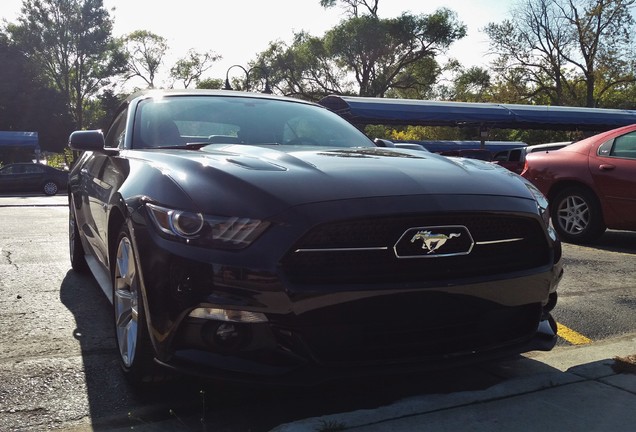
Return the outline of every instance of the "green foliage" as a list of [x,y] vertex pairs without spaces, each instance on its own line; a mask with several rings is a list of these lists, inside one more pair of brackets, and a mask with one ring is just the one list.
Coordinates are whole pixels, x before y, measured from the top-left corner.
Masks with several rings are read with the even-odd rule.
[[74,127],[64,95],[55,89],[50,87],[46,78],[42,75],[38,63],[31,57],[24,55],[19,46],[13,43],[6,35],[0,34],[0,91],[0,130],[27,131],[38,132],[40,146],[43,150],[60,151],[65,144],[70,132]]
[[171,69],[170,71],[170,75],[174,80],[182,82],[185,88],[188,88],[193,82],[200,89],[199,82],[204,72],[211,68],[214,62],[222,58],[220,56],[211,51],[203,53],[199,53],[194,50],[189,50],[186,57],[179,59]]
[[314,37],[302,32],[295,35],[292,45],[288,46],[282,42],[272,42],[266,51],[262,52],[254,63],[266,65],[270,83],[278,92],[308,100],[316,101],[329,94],[354,94],[354,88],[350,85],[345,71],[337,67],[327,51],[321,38]]
[[222,79],[217,79],[209,78],[207,79],[203,79],[197,82],[196,84],[196,88],[201,89],[222,89],[224,84]]
[[392,88],[400,89],[429,87],[439,72],[436,62],[432,61],[437,54],[445,51],[455,41],[465,36],[466,30],[465,26],[457,21],[454,13],[446,9],[441,9],[430,15],[411,15],[405,13],[394,19],[379,19],[373,16],[364,16],[349,19],[327,32],[324,38],[324,45],[327,52],[336,64],[354,76],[359,88],[358,95],[363,96],[383,97]]
[[[292,45],[288,46],[281,42],[272,43],[269,48],[258,56],[258,63],[267,64],[272,82],[282,93],[317,100],[328,94],[356,94],[362,96],[383,97],[389,94],[416,96],[429,95],[434,84],[439,77],[440,69],[435,60],[437,55],[446,51],[453,42],[465,36],[467,28],[457,20],[455,13],[447,9],[441,9],[430,15],[414,15],[405,13],[396,18],[381,19],[372,13],[364,15],[355,14],[325,33],[324,37],[317,37],[302,33],[296,34]],[[373,8],[378,3],[370,4],[353,0],[343,2],[352,7],[363,6]],[[335,2],[324,2],[323,6],[334,6]]]
[[24,0],[21,14],[17,24],[8,24],[7,29],[14,44],[40,68],[39,72],[47,81],[47,85],[57,90],[66,99],[67,111],[71,113],[78,129],[83,126],[84,103],[101,89],[118,70],[120,57],[114,54],[116,46],[111,36],[112,24],[109,13],[103,6],[102,0]]
[[[329,94],[477,102],[520,103],[636,109],[635,56],[633,50],[634,19],[631,12],[636,0],[523,0],[506,21],[488,24],[485,30],[491,40],[491,50],[498,56],[489,69],[474,67],[466,68],[453,58],[442,65],[440,58],[455,42],[465,36],[467,30],[453,11],[444,8],[427,15],[417,15],[406,12],[394,18],[378,17],[378,0],[319,0],[324,8],[341,7],[345,12],[343,20],[321,36],[297,32],[290,44],[275,40],[246,67],[255,70],[246,77],[238,73],[230,77],[235,89],[263,90],[266,76],[275,93],[316,101]],[[7,23],[0,37],[0,129],[37,131],[43,150],[62,152],[71,130],[78,128],[105,128],[126,94],[115,94],[110,84],[137,76],[148,87],[154,87],[168,46],[165,38],[145,30],[139,30],[119,39],[112,39],[112,19],[100,0],[24,0],[21,14],[15,23]],[[171,85],[214,89],[223,88],[223,79],[202,77],[220,57],[212,51],[201,53],[191,50],[170,68]],[[364,128],[369,136],[391,139],[478,139],[479,131],[474,128],[396,127],[373,125]],[[490,130],[490,140],[521,140],[530,143],[570,140],[573,135],[560,132]]]
[[69,147],[65,147],[61,153],[57,153],[47,156],[47,165],[57,168],[62,169],[70,167],[74,161],[74,157],[73,153]]
[[462,69],[453,82],[454,88],[451,100],[467,102],[487,102],[489,98],[489,92],[491,85],[491,78],[488,70],[478,67],[472,67],[466,70]]
[[343,422],[332,420],[323,420],[317,430],[317,432],[332,432],[343,431],[347,429],[346,424]]
[[125,100],[128,95],[126,94],[115,94],[111,89],[107,89],[85,104],[86,129],[99,129],[106,130],[120,105]]
[[367,125],[364,130],[365,134],[371,138],[380,138],[398,141],[444,140],[473,140],[478,135],[478,131],[473,128],[436,127],[430,126],[404,126],[394,127],[382,125]]

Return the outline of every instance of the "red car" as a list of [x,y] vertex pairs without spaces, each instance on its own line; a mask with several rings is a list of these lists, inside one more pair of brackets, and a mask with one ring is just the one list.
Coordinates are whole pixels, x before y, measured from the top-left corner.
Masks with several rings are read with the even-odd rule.
[[550,154],[534,153],[527,155],[524,169],[521,175],[533,183],[547,196],[550,203],[552,223],[562,240],[573,243],[589,243],[600,237],[607,228],[614,229],[636,231],[636,124],[608,131],[577,142]]

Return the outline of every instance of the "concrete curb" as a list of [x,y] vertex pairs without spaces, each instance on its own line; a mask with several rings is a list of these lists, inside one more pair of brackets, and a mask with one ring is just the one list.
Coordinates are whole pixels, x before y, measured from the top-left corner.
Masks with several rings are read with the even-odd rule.
[[[613,407],[624,403],[626,409],[610,419],[612,425],[604,424],[601,430],[611,430],[622,425],[636,425],[636,375],[615,372],[612,367],[614,357],[633,354],[636,350],[636,335],[631,335],[592,345],[559,348],[548,353],[540,352],[529,353],[526,359],[519,360],[513,368],[518,368],[517,376],[513,370],[509,379],[484,390],[442,394],[423,395],[398,401],[383,407],[310,418],[277,426],[270,432],[310,432],[357,429],[372,431],[424,430],[427,426],[433,430],[453,430],[461,426],[452,419],[463,417],[479,418],[477,407],[502,405],[489,410],[498,414],[491,416],[499,421],[484,418],[464,429],[473,431],[518,430],[521,425],[532,425],[528,430],[538,430],[537,417],[541,417],[550,430],[590,430],[587,423],[604,418],[608,409],[603,402],[612,401]],[[538,404],[546,404],[566,410],[575,403],[591,405],[583,416],[568,416],[561,411],[545,409],[546,413],[539,413],[523,407]],[[538,361],[555,369],[554,372],[529,374],[526,367],[530,360]],[[519,404],[514,423],[505,423],[506,412]],[[594,406],[598,406],[603,412],[593,412]],[[595,405],[594,400],[606,396]],[[559,423],[568,420],[567,424]]]

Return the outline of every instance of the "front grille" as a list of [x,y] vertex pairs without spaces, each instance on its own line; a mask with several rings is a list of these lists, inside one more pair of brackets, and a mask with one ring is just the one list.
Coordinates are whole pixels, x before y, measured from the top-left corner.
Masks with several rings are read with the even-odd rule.
[[295,334],[296,342],[287,342],[290,351],[306,352],[319,363],[369,363],[389,361],[405,361],[473,353],[524,341],[534,336],[541,314],[541,305],[536,303],[519,306],[505,306],[474,297],[434,292],[420,292],[385,296],[330,306],[296,316],[292,323],[277,323],[289,329],[286,334]]
[[[538,220],[522,216],[495,214],[486,215],[479,214],[426,215],[341,221],[317,226],[304,235],[285,256],[281,263],[284,275],[292,284],[357,284],[422,282],[475,277],[527,270],[550,264],[550,252],[545,234]],[[408,229],[434,226],[465,226],[472,236],[475,244],[470,253],[458,256],[431,256],[414,258],[397,258],[393,246]]]

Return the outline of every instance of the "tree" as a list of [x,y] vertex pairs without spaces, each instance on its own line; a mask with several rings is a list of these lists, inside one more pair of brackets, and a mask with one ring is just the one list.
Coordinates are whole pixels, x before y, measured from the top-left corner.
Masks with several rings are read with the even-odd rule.
[[197,81],[196,86],[197,89],[221,89],[223,86],[223,80],[218,78],[208,78]]
[[65,97],[57,90],[48,86],[46,80],[42,75],[38,64],[28,57],[9,40],[8,36],[0,33],[0,100],[0,130],[38,132],[40,146],[45,150],[54,151],[60,151],[66,144],[68,137],[74,126],[68,108]]
[[122,102],[127,98],[128,94],[116,94],[112,88],[107,88],[94,98],[91,99],[86,105],[85,112],[86,126],[90,129],[101,129],[105,132],[108,128]]
[[102,0],[24,0],[17,24],[9,24],[7,29],[14,42],[26,56],[41,67],[42,72],[52,87],[62,94],[78,128],[84,127],[83,114],[84,104],[91,97],[98,93],[118,71],[122,59],[117,50],[112,35],[112,21],[108,11],[104,9]]
[[[269,49],[261,54],[258,61],[269,65],[273,84],[285,93],[311,98],[329,93],[354,94],[365,96],[383,97],[391,90],[419,89],[424,92],[431,86],[440,70],[435,59],[440,53],[444,53],[453,42],[465,36],[466,27],[457,21],[455,13],[447,9],[441,9],[430,15],[419,15],[403,14],[397,18],[381,19],[376,16],[378,2],[352,1],[344,2],[352,7],[351,17],[330,30],[321,38],[302,33],[297,34],[290,48],[281,43],[271,44]],[[364,14],[357,9],[361,5],[368,6],[368,13]],[[331,6],[336,2],[320,2]]]
[[442,99],[447,100],[467,102],[487,102],[491,101],[491,76],[489,71],[480,67],[471,67],[467,69],[456,63],[452,69],[451,86],[440,86],[440,95]]
[[136,77],[140,78],[146,83],[148,88],[155,88],[154,80],[160,67],[162,66],[164,56],[168,48],[167,40],[163,37],[146,30],[137,30],[121,38],[126,61],[126,71],[124,74],[124,79],[129,80]]
[[597,106],[597,100],[603,97],[604,93],[613,87],[623,83],[635,81],[633,70],[634,64],[634,57],[631,51],[633,42],[634,20],[630,9],[634,4],[635,0],[596,0],[580,1],[570,0],[561,9],[565,18],[575,31],[576,41],[581,56],[569,55],[567,51],[562,54],[566,60],[580,70],[584,78],[585,86],[585,102],[588,107]]
[[312,36],[305,32],[295,34],[292,44],[288,46],[282,42],[272,42],[267,50],[260,54],[254,64],[267,65],[270,84],[279,92],[286,95],[316,101],[328,94],[355,94],[355,89],[347,79],[346,72],[337,67],[334,60],[326,50],[323,39]]
[[499,24],[490,23],[485,30],[491,40],[492,51],[499,56],[494,64],[502,80],[510,82],[515,79],[526,86],[525,97],[528,101],[558,105],[584,105],[590,107],[597,106],[607,92],[619,85],[634,82],[632,44],[634,21],[630,11],[635,0],[524,0],[513,13],[513,18]]
[[342,3],[342,7],[343,7],[350,18],[356,17],[360,16],[361,12],[359,12],[360,8],[366,9],[368,13],[372,16],[377,17],[378,7],[379,0],[368,1],[366,0],[320,0],[320,4],[325,8],[330,8],[335,6],[338,2]]
[[466,31],[465,26],[457,22],[455,13],[447,9],[441,9],[430,15],[419,15],[403,14],[399,17],[390,19],[379,19],[372,15],[358,17],[347,20],[328,32],[325,37],[325,45],[339,66],[353,73],[361,96],[370,96],[383,97],[391,87],[404,87],[405,83],[413,84],[413,74],[404,73],[419,63],[424,62],[446,51],[453,42],[465,36]]
[[174,80],[183,82],[184,87],[187,88],[193,83],[198,86],[203,73],[212,67],[213,63],[223,58],[211,51],[200,53],[194,50],[189,50],[184,58],[178,59],[170,71],[170,75]]

